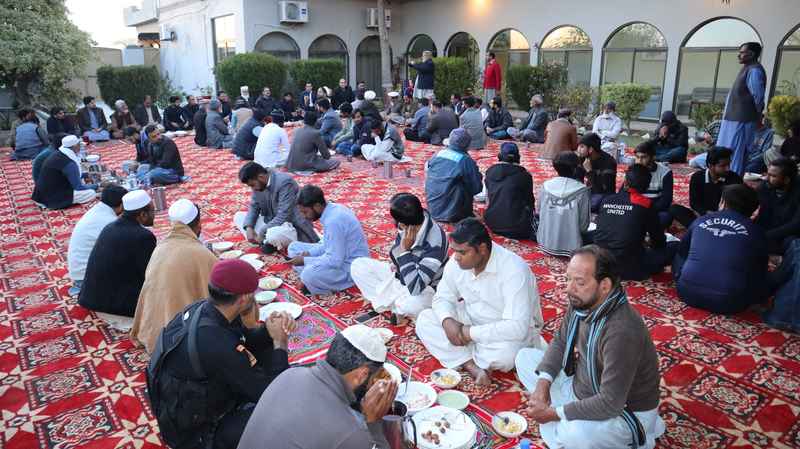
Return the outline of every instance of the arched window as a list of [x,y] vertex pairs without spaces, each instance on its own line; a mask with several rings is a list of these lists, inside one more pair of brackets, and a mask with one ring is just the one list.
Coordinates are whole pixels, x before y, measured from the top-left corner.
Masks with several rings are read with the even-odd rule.
[[445,48],[445,54],[449,57],[459,57],[467,59],[473,68],[477,67],[480,50],[476,40],[469,34],[465,32],[460,32],[453,35],[448,41]]
[[286,34],[281,32],[271,32],[261,37],[257,42],[255,46],[255,51],[269,54],[278,58],[287,63],[300,59],[300,51],[299,47],[293,38]]
[[550,32],[542,41],[539,56],[540,64],[555,63],[563,64],[567,69],[569,85],[590,85],[592,57],[592,43],[587,34],[580,28],[568,25],[559,27]]
[[782,95],[791,95],[800,96],[800,26],[798,26],[784,41],[779,49],[778,62],[776,72],[775,93]]
[[667,55],[667,46],[666,41],[661,32],[652,25],[646,23],[638,22],[626,25],[616,31],[608,40],[603,50],[602,84],[621,83],[632,82],[652,86],[652,95],[639,118],[656,119],[660,117]]
[[[408,46],[405,57],[406,69],[408,69],[407,64],[413,60],[419,62],[423,52],[427,50],[432,52],[434,58],[437,56],[437,51],[435,43],[428,35],[422,34],[413,37]],[[406,71],[408,79],[412,79],[412,74]]]
[[368,36],[361,41],[357,48],[356,55],[356,74],[357,82],[365,81],[367,89],[379,92],[382,86],[381,71],[381,55],[380,42],[378,36]]
[[491,40],[488,48],[487,53],[494,53],[497,61],[501,68],[503,76],[503,82],[505,85],[506,76],[510,67],[514,65],[518,65],[522,64],[526,65],[530,64],[530,47],[527,40],[523,34],[514,29],[506,29],[496,34]]
[[690,33],[681,49],[680,56],[677,94],[675,104],[675,112],[682,118],[688,118],[694,105],[708,103],[716,103],[724,105],[728,93],[742,66],[738,62],[738,49],[744,42],[760,42],[760,38],[752,27],[742,20],[730,18],[719,18],[703,24]]
[[349,59],[348,51],[345,43],[338,37],[334,35],[323,35],[314,40],[309,47],[309,58],[318,59],[331,59],[340,60],[344,65],[344,71],[341,75],[344,79],[348,79]]

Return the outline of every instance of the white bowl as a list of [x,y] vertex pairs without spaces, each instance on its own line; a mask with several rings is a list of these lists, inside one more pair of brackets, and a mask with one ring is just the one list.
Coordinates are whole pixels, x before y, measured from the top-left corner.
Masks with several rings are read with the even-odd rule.
[[430,376],[432,382],[437,386],[444,389],[448,389],[456,387],[462,381],[462,376],[457,371],[446,368],[442,368],[432,372]]
[[470,403],[470,399],[468,395],[460,391],[454,390],[446,390],[439,393],[437,400],[439,405],[452,408],[459,410],[463,410],[468,407]]
[[231,250],[233,251],[229,251],[222,253],[219,257],[220,259],[225,260],[232,259],[236,259],[240,257],[243,253],[243,251],[241,250]]
[[164,135],[165,136],[169,138],[173,138],[175,136],[175,132],[169,131],[167,132],[165,132]]
[[255,299],[257,303],[261,305],[265,305],[271,303],[277,297],[277,293],[273,291],[261,291],[255,295]]
[[383,366],[385,370],[389,373],[394,381],[400,385],[402,385],[402,375],[400,369],[395,365],[388,362],[385,362]]
[[281,279],[273,276],[270,276],[259,279],[259,288],[263,290],[274,290],[281,286],[283,282]]
[[399,386],[397,400],[404,403],[407,407],[408,413],[413,415],[415,413],[429,408],[434,405],[437,399],[437,392],[429,385],[422,382],[413,381],[408,383],[408,389],[406,392],[404,383]]
[[180,137],[186,136],[188,133],[187,131],[179,130],[174,132],[174,135]]
[[[495,431],[502,436],[508,438],[515,438],[524,433],[527,429],[527,421],[523,416],[514,412],[507,411],[505,412],[500,412],[492,418],[492,425]],[[510,423],[514,423],[519,427],[512,432],[504,426],[504,418],[508,418]]]
[[86,156],[86,161],[90,163],[94,163],[99,161],[100,159],[100,155],[95,154],[91,154]]
[[251,253],[246,253],[248,254],[244,254],[239,258],[241,259],[248,262],[255,260],[260,260],[260,256],[259,254]]
[[227,251],[231,249],[234,245],[234,243],[233,242],[225,241],[219,241],[221,242],[216,242],[212,243],[212,248],[214,251],[221,252]]

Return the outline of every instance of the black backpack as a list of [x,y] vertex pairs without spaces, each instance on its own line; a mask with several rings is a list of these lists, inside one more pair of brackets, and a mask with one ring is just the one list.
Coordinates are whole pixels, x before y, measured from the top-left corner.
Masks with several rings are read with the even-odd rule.
[[[197,332],[200,325],[214,324],[207,318],[201,318],[203,308],[208,301],[202,301],[188,306],[165,327],[161,333],[147,369],[147,389],[152,409],[158,421],[162,438],[170,447],[177,449],[212,448],[214,429],[218,416],[210,416],[208,411],[209,395],[209,383],[201,364],[197,350]],[[193,379],[180,378],[167,371],[162,369],[165,361],[181,343],[187,338],[188,355],[194,375]]]

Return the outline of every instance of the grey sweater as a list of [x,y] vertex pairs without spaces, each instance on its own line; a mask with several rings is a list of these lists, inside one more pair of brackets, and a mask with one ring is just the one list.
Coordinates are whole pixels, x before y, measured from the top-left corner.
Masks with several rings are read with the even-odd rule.
[[[590,315],[579,323],[575,348],[577,352],[573,389],[578,400],[563,406],[567,420],[605,420],[620,416],[626,404],[634,413],[656,409],[659,403],[659,386],[660,380],[658,355],[648,330],[639,314],[630,303],[624,303],[611,311],[597,343],[596,361],[600,380],[600,392],[594,395],[586,363],[588,359],[587,345],[589,322],[602,317]],[[563,320],[558,332],[551,342],[537,370],[548,374],[554,378],[562,371],[562,363],[567,339],[569,318],[574,311],[570,308]]]
[[539,224],[537,232],[537,240],[542,250],[552,255],[569,256],[575,250],[582,246],[582,233],[587,231],[590,220],[590,192],[588,187],[573,178],[557,177],[544,182],[539,199]]
[[319,360],[315,366],[291,368],[274,380],[262,395],[249,420],[237,449],[357,449],[388,448],[388,444],[383,436],[380,422],[368,425],[362,415],[351,408],[350,404],[356,400],[353,392],[346,384],[342,375],[323,360]]

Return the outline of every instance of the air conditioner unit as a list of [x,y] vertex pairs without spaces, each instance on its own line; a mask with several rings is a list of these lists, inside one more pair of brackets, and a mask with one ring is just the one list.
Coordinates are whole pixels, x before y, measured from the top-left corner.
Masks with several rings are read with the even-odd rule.
[[279,8],[280,22],[285,23],[304,23],[309,22],[308,3],[304,1],[279,1]]
[[[378,20],[378,12],[377,8],[368,8],[366,18],[366,28],[378,28],[379,23]],[[387,28],[391,27],[391,9],[385,9],[385,23]]]
[[172,28],[165,24],[160,25],[159,40],[162,41],[172,41],[176,39],[176,35]]

